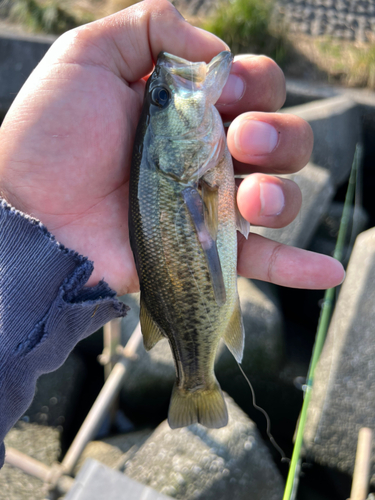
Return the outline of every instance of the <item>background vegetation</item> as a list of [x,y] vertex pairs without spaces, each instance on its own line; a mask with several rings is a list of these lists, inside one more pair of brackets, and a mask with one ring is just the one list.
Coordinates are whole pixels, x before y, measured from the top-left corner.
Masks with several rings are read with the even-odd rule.
[[[193,23],[214,33],[226,41],[235,54],[248,52],[268,55],[277,61],[288,76],[351,86],[375,88],[375,43],[359,43],[339,40],[327,37],[313,38],[309,36],[290,34],[287,26],[275,26],[273,19],[274,0],[228,0],[222,2],[212,15],[204,18],[193,18],[181,8],[182,13]],[[23,26],[30,31],[57,34],[125,8],[137,1],[133,0],[0,0],[0,16]]]
[[230,46],[233,53],[237,54],[249,52],[268,55],[274,59],[280,64],[284,63],[290,50],[286,34],[283,29],[276,29],[272,27],[271,19],[274,6],[272,0],[234,0],[228,3],[222,4],[214,15],[202,23],[202,27],[207,30],[214,33],[221,38]]

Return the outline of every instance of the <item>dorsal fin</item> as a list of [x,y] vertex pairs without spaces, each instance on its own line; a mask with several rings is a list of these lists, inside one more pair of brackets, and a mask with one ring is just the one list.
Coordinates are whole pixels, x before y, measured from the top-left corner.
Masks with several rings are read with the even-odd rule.
[[226,294],[225,287],[221,265],[216,243],[213,239],[208,228],[207,228],[204,217],[204,205],[201,197],[198,191],[194,187],[189,187],[182,190],[182,195],[194,225],[197,235],[199,241],[206,258],[216,302],[220,306],[224,305],[226,301]]
[[140,305],[140,319],[141,329],[143,337],[144,346],[147,351],[151,350],[157,343],[165,337],[161,330],[151,317],[146,305],[141,294]]

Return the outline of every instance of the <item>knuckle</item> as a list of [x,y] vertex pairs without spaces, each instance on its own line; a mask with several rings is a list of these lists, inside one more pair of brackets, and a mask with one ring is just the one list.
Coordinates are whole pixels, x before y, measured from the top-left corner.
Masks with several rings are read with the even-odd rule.
[[176,8],[170,1],[166,0],[149,0],[147,3],[149,4],[151,11],[151,16],[154,18],[158,17],[161,15],[181,19],[182,17],[178,10]]
[[276,275],[275,270],[278,258],[283,246],[281,243],[277,243],[273,249],[269,259],[267,271],[267,280],[271,283],[275,282],[274,281],[273,277]]

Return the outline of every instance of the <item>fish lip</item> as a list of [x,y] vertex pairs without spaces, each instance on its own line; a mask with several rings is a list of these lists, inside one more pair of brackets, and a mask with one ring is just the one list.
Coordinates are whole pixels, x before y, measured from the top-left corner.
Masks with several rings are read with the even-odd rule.
[[215,60],[221,63],[225,61],[228,66],[232,63],[234,56],[230,51],[223,51],[213,58],[209,64],[203,61],[197,62],[192,62],[164,51],[159,53],[156,66],[165,68],[167,72],[174,76],[184,78],[185,80],[194,82],[200,84],[204,82],[209,71],[211,63]]
[[207,66],[205,62],[192,62],[166,52],[161,52],[158,57],[157,64],[160,68],[164,68],[170,75],[172,77],[180,77],[187,81],[191,81],[199,84],[204,82],[207,72]]

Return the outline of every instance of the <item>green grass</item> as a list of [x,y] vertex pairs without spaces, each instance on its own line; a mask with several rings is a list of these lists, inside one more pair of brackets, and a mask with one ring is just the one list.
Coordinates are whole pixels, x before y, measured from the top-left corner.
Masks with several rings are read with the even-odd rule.
[[10,19],[21,24],[33,32],[40,32],[56,34],[61,34],[66,31],[93,20],[88,16],[77,17],[59,6],[59,2],[55,0],[41,3],[37,0],[15,0],[10,11]]
[[[299,420],[297,424],[297,429],[294,447],[288,475],[284,493],[283,500],[292,500],[296,498],[300,471],[304,432],[313,385],[315,372],[324,344],[328,330],[334,305],[336,293],[336,288],[326,290],[320,318],[319,321],[309,371],[307,377],[305,395]],[[355,195],[355,189],[358,169],[361,162],[362,154],[362,148],[357,145],[353,162],[342,215],[334,253],[334,258],[340,261],[342,260],[345,243],[350,224],[350,213]]]
[[280,31],[273,30],[271,27],[271,19],[273,8],[273,2],[270,0],[233,0],[228,3],[222,4],[214,15],[202,24],[203,28],[215,34],[226,42],[229,46],[234,54],[249,53],[265,54],[276,60],[279,64],[284,61],[288,53],[288,43],[285,34]]

